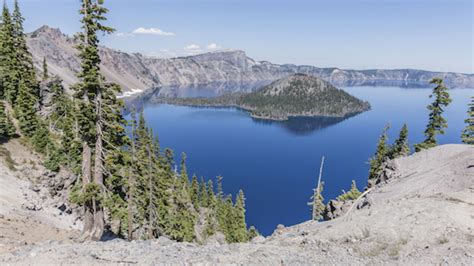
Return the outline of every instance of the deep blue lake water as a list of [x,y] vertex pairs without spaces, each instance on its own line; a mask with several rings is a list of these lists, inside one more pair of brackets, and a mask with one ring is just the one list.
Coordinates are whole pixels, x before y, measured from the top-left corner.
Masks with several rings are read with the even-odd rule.
[[[311,211],[308,205],[317,178],[321,156],[326,156],[323,174],[325,200],[335,198],[344,189],[349,189],[352,179],[356,180],[360,190],[366,185],[368,168],[367,159],[373,155],[378,138],[383,128],[388,123],[392,124],[389,133],[391,142],[395,139],[404,122],[408,124],[410,143],[416,143],[423,140],[423,133],[427,120],[426,105],[430,103],[429,95],[432,89],[413,89],[393,87],[346,87],[345,90],[357,97],[370,102],[372,110],[344,120],[294,118],[288,122],[268,122],[251,119],[245,112],[234,109],[182,107],[167,105],[145,105],[144,110],[148,123],[159,136],[161,147],[171,147],[177,156],[184,151],[188,156],[188,172],[203,176],[207,179],[222,175],[225,193],[236,194],[240,188],[245,191],[247,210],[247,224],[256,226],[263,235],[271,234],[279,223],[287,226],[299,223],[310,219]],[[445,113],[449,126],[445,135],[439,137],[439,143],[459,143],[470,96],[474,96],[474,89],[455,89],[450,91],[453,101]]]

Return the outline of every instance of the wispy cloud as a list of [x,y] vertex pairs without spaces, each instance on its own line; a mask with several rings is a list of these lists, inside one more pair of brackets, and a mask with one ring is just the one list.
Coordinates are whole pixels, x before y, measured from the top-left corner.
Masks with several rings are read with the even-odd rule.
[[165,48],[155,51],[146,53],[149,56],[161,58],[169,58],[183,56],[190,56],[217,50],[221,49],[223,48],[219,45],[215,43],[208,43],[210,44],[204,46],[200,46],[200,45],[195,43],[191,43],[179,49],[165,49]]
[[193,55],[198,54],[203,52],[203,51],[199,45],[195,44],[189,44],[183,48],[184,54],[185,55]]
[[185,45],[184,50],[191,51],[196,50],[200,50],[200,46],[196,44],[191,44],[186,46]]
[[172,32],[166,32],[158,28],[148,28],[140,27],[131,32],[137,34],[151,35],[170,36],[175,36],[176,34]]
[[135,35],[131,33],[117,32],[115,35],[115,36],[125,38],[129,37],[133,37]]
[[215,50],[222,49],[222,47],[215,43],[211,43],[207,45],[207,49],[210,50]]

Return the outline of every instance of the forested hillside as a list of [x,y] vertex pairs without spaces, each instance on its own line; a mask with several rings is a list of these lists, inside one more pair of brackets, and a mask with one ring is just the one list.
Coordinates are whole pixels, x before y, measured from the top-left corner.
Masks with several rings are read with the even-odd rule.
[[118,236],[129,239],[147,239],[165,236],[178,241],[204,241],[215,233],[223,234],[228,242],[243,242],[256,235],[255,228],[248,232],[245,219],[245,197],[242,191],[234,197],[224,194],[221,177],[217,177],[217,191],[212,179],[207,180],[193,176],[191,181],[186,169],[186,155],[182,153],[179,167],[171,149],[160,147],[157,137],[146,124],[143,114],[132,110],[132,118],[130,122],[123,117],[124,105],[116,96],[121,93],[121,87],[108,81],[100,72],[99,34],[108,34],[115,30],[105,25],[107,10],[100,1],[82,0],[80,12],[83,31],[76,36],[76,48],[79,54],[80,66],[77,75],[78,82],[71,86],[72,94],[66,93],[61,78],[50,73],[47,59],[43,59],[41,72],[35,69],[32,56],[28,49],[23,28],[23,18],[16,0],[12,14],[7,5],[3,6],[0,30],[0,134],[3,142],[17,138],[43,156],[43,165],[51,171],[68,171],[77,176],[69,199],[76,207],[80,207],[84,226],[82,240],[100,240],[105,230],[111,231]]

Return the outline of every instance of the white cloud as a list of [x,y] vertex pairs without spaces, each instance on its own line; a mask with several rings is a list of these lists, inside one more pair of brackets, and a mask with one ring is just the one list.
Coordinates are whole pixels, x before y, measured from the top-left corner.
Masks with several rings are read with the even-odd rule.
[[200,50],[200,46],[195,44],[189,44],[191,45],[186,45],[188,46],[184,47],[184,50],[191,51],[193,51]]
[[223,48],[215,43],[211,43],[207,45],[207,49],[210,50],[215,50]]
[[138,34],[156,35],[165,36],[175,36],[176,34],[172,32],[165,32],[158,28],[146,28],[140,27],[136,29],[131,33]]
[[135,35],[130,33],[117,32],[115,35],[118,37],[124,37],[122,38],[132,37]]

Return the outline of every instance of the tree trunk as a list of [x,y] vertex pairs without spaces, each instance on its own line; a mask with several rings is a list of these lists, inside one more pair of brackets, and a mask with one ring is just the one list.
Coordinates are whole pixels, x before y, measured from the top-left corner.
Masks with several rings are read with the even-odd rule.
[[[104,185],[103,174],[104,165],[103,167],[103,152],[104,154],[103,145],[102,120],[102,108],[101,110],[102,101],[101,88],[98,88],[96,98],[96,116],[97,114],[96,123],[96,137],[95,150],[94,173],[94,181],[101,189]],[[95,200],[94,201],[94,224],[91,239],[97,241],[101,239],[104,229],[104,213],[101,199]]]
[[152,159],[151,154],[150,147],[147,148],[148,156],[148,176],[149,196],[149,205],[148,209],[149,213],[149,230],[148,235],[149,233],[149,238],[153,238],[153,201],[153,196],[152,177]]
[[133,121],[132,124],[132,131],[131,150],[132,160],[129,171],[129,177],[128,204],[128,240],[133,240],[133,208],[133,204],[134,198],[133,191],[135,183],[133,170],[136,158],[135,157],[135,121]]
[[[86,141],[82,141],[82,178],[83,184],[82,191],[85,192],[87,185],[91,183],[91,149]],[[93,221],[94,221],[92,204],[91,200],[84,203],[84,218],[83,237],[88,239],[93,227]]]

